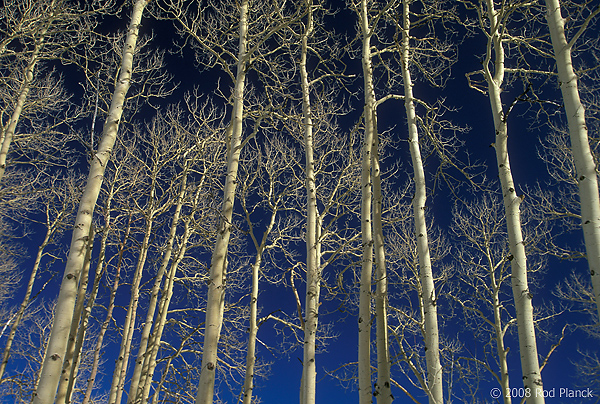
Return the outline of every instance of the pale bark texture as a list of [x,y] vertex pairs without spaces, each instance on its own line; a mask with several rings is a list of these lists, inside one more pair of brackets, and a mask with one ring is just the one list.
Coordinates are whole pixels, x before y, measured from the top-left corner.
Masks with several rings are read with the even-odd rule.
[[[252,288],[250,298],[249,332],[246,357],[246,366],[242,391],[242,404],[251,404],[253,395],[256,357],[256,349],[257,335],[259,327],[258,318],[258,303],[260,274],[260,270],[264,252],[273,245],[267,246],[268,238],[275,225],[277,214],[279,208],[276,203],[272,208],[270,219],[259,244],[254,234],[252,223],[248,210],[244,207],[247,222],[250,227],[250,234],[256,249],[256,254],[254,262],[252,266],[251,275]],[[277,202],[282,198],[280,197]]]
[[[117,404],[121,402],[125,381],[129,359],[131,352],[131,347],[137,314],[137,310],[140,297],[140,285],[149,247],[150,239],[152,234],[154,217],[157,211],[150,208],[147,214],[143,240],[141,246],[132,281],[130,299],[125,320],[123,327],[123,334],[121,340],[119,355],[114,369],[110,392],[109,393],[109,404]],[[154,174],[149,203],[154,204],[155,180],[156,172]]]
[[242,145],[242,128],[245,79],[248,61],[246,46],[248,27],[248,6],[249,0],[243,0],[240,4],[239,40],[236,77],[233,96],[233,106],[232,117],[229,129],[227,164],[226,169],[227,173],[224,188],[223,201],[217,237],[211,260],[208,289],[204,339],[200,380],[195,404],[209,404],[213,402],[215,380],[218,357],[218,343],[223,320],[225,281],[228,248],[231,232],[233,211],[240,154]]
[[138,36],[138,32],[144,8],[148,5],[148,0],[136,0],[123,51],[120,72],[98,150],[92,159],[87,183],[81,201],[74,228],[65,270],[55,310],[55,315],[44,361],[33,401],[34,404],[51,404],[55,397],[65,354],[68,335],[72,320],[78,283],[86,253],[86,247],[95,206],[99,195],[104,173],[116,139],[125,99],[130,84],[134,53]]
[[[505,57],[502,39],[500,22],[498,17],[499,11],[495,9],[492,0],[486,0],[487,14],[490,25],[486,58],[483,65],[484,76],[488,86],[488,94],[493,116],[495,131],[495,148],[506,218],[509,243],[511,267],[511,280],[516,311],[523,384],[525,388],[529,388],[533,392],[542,388],[542,381],[539,366],[533,316],[532,295],[529,290],[527,278],[527,264],[520,217],[520,205],[522,198],[517,196],[510,166],[508,148],[507,116],[504,114],[501,94],[505,71]],[[527,404],[544,403],[544,395],[532,394],[527,400]],[[492,62],[492,52],[494,56],[493,62],[494,68],[492,73],[489,66]]]
[[186,162],[186,166],[182,176],[176,207],[174,212],[165,250],[162,259],[153,287],[148,305],[148,309],[141,335],[138,349],[138,353],[129,389],[128,403],[140,402],[141,396],[138,390],[142,369],[148,355],[148,343],[154,320],[161,283],[171,258],[177,230],[184,201],[187,184],[188,171],[190,162]]
[[365,101],[364,112],[364,120],[365,124],[362,148],[361,177],[361,218],[362,250],[362,263],[360,281],[358,331],[358,364],[359,398],[360,404],[372,403],[370,351],[371,340],[370,336],[372,323],[371,316],[373,249],[373,241],[371,217],[372,209],[372,181],[371,170],[374,133],[375,96],[373,84],[372,70],[371,39],[372,32],[369,23],[366,0],[362,0],[358,11],[362,37],[362,68],[363,72]]
[[427,196],[426,181],[420,147],[412,79],[409,68],[410,54],[410,22],[409,1],[403,1],[403,26],[401,52],[401,65],[403,77],[405,109],[407,118],[410,151],[413,168],[415,188],[415,194],[412,202],[419,261],[419,276],[422,289],[423,319],[425,330],[425,351],[427,370],[427,391],[430,404],[443,404],[442,366],[440,362],[437,305],[437,299],[434,282],[425,214]]
[[65,203],[62,209],[55,218],[51,218],[51,208],[49,204],[46,207],[46,233],[43,240],[38,249],[22,302],[21,303],[11,326],[10,330],[3,353],[2,361],[0,364],[0,381],[2,379],[11,354],[11,348],[18,328],[24,316],[26,310],[29,305],[34,285],[46,248],[50,243],[52,238],[61,226],[67,214],[67,204]]
[[34,70],[39,58],[44,45],[45,36],[54,18],[55,11],[54,6],[55,2],[53,1],[50,6],[52,11],[47,23],[41,30],[36,41],[35,47],[31,55],[23,75],[23,80],[17,100],[7,128],[4,132],[4,136],[0,148],[0,182],[6,170],[7,157],[19,120],[29,94],[34,76]]
[[307,10],[307,21],[301,39],[301,46],[300,69],[302,93],[302,106],[304,125],[305,173],[305,183],[307,206],[306,245],[307,258],[306,265],[306,285],[304,335],[303,370],[301,388],[301,404],[314,404],[316,399],[316,335],[318,324],[318,314],[320,290],[320,263],[317,233],[318,235],[317,188],[315,174],[313,131],[313,125],[310,96],[310,87],[307,69],[308,42],[313,32],[313,0],[308,0],[306,4]]
[[[581,219],[591,280],[598,313],[600,318],[600,199],[598,189],[598,180],[596,166],[590,148],[584,108],[580,100],[577,76],[574,71],[571,55],[573,44],[567,42],[564,29],[565,23],[561,13],[559,0],[545,0],[547,11],[546,15],[555,56],[559,83],[563,98],[570,136],[573,159],[576,169],[581,209]],[[598,13],[597,9],[594,13]]]

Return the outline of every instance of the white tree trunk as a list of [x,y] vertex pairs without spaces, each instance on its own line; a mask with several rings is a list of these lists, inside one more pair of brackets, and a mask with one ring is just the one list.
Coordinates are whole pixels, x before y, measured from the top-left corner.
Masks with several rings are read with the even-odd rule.
[[1,381],[10,357],[11,349],[15,336],[18,327],[30,302],[31,295],[33,290],[33,286],[44,254],[44,250],[48,245],[52,236],[55,232],[60,223],[64,218],[64,209],[51,224],[50,217],[50,208],[47,206],[47,219],[46,223],[47,229],[44,239],[38,248],[38,251],[33,265],[31,274],[26,288],[25,295],[17,312],[13,323],[11,327],[3,353],[2,361],[0,365],[0,381]]
[[[15,132],[19,120],[30,90],[33,79],[33,72],[36,65],[39,60],[40,53],[44,45],[45,36],[48,29],[52,23],[54,17],[52,14],[46,26],[42,28],[27,66],[24,72],[23,82],[12,114],[8,125],[4,133],[0,148],[0,182],[5,174],[7,157]],[[54,8],[54,1],[50,7]]]
[[212,254],[208,290],[203,352],[199,385],[195,404],[209,404],[213,403],[215,376],[217,363],[218,345],[223,318],[224,298],[224,287],[228,247],[231,231],[231,227],[239,161],[242,144],[243,101],[245,82],[246,69],[248,61],[246,49],[248,25],[248,0],[242,0],[240,6],[239,43],[236,79],[233,97],[233,105],[232,118],[230,126],[230,138],[228,142],[227,173],[224,187],[223,204],[221,210],[221,216],[214,250]]
[[[115,300],[117,291],[120,281],[120,275],[123,263],[123,256],[127,240],[128,240],[131,228],[131,215],[130,215],[126,231],[122,241],[119,247],[118,260],[113,285],[111,290],[105,319],[101,326],[94,350],[94,356],[92,364],[92,368],[89,376],[85,393],[81,404],[89,404],[91,400],[91,396],[96,376],[97,375],[100,362],[100,356],[103,344],[104,337],[112,319],[112,315],[115,305]],[[110,230],[106,229],[104,230],[107,232]]]
[[302,93],[302,102],[304,125],[305,173],[305,184],[307,203],[306,247],[307,254],[306,269],[307,273],[306,285],[304,335],[303,368],[301,388],[301,404],[314,404],[316,399],[316,335],[318,324],[318,314],[320,290],[320,265],[318,245],[318,229],[317,194],[315,172],[312,110],[310,98],[310,87],[307,69],[308,40],[312,35],[314,27],[313,22],[313,7],[312,0],[306,0],[307,12],[307,22],[302,35],[300,69]]
[[[542,381],[539,366],[533,318],[532,295],[528,288],[526,255],[523,240],[520,218],[520,204],[522,199],[516,195],[515,187],[510,167],[507,141],[508,137],[506,120],[501,99],[501,87],[503,83],[505,68],[504,63],[505,59],[499,24],[497,19],[498,11],[494,9],[493,0],[486,0],[490,25],[487,55],[483,66],[496,133],[495,147],[506,217],[510,253],[512,286],[517,318],[517,322],[523,382],[525,389],[529,388],[532,393],[527,400],[527,404],[544,403],[543,394],[534,394],[542,389]],[[492,52],[495,56],[493,75],[489,68]]]
[[186,191],[188,170],[190,162],[186,162],[186,166],[183,172],[176,207],[172,219],[171,227],[159,269],[156,276],[148,305],[148,309],[143,329],[141,334],[137,357],[130,385],[128,399],[128,403],[132,403],[139,399],[138,388],[143,366],[147,353],[148,342],[154,321],[155,314],[161,283],[171,258],[174,242]]
[[359,389],[359,404],[367,404],[372,403],[370,352],[371,314],[373,250],[373,242],[371,216],[372,210],[372,187],[371,166],[372,162],[371,155],[373,149],[374,131],[375,98],[372,74],[372,63],[370,39],[372,33],[369,24],[366,0],[361,0],[359,14],[359,19],[362,36],[362,67],[364,79],[364,92],[365,96],[364,117],[365,125],[362,149],[361,178],[361,222],[362,244],[363,248],[359,298],[358,339],[358,367]]
[[504,337],[507,325],[502,325],[501,309],[502,305],[499,298],[500,284],[496,278],[494,272],[495,267],[491,259],[491,251],[487,250],[487,256],[490,270],[491,288],[493,292],[492,299],[494,318],[494,326],[499,366],[500,366],[500,383],[504,404],[512,404],[511,395],[505,393],[510,390],[507,356],[507,352],[504,343]]
[[122,114],[125,97],[129,88],[133,63],[133,56],[138,36],[139,27],[143,11],[149,0],[136,0],[124,46],[119,78],[113,96],[109,112],[104,126],[103,135],[97,152],[92,159],[87,183],[83,193],[73,232],[72,240],[56,307],[54,319],[47,349],[47,353],[43,363],[33,401],[34,404],[51,404],[54,400],[62,368],[70,326],[72,321],[78,282],[86,252],[86,245],[92,220],[93,213],[103,180],[104,172],[117,136],[118,129]]
[[425,175],[420,151],[419,138],[413,92],[412,89],[413,85],[409,69],[410,51],[409,37],[410,31],[409,2],[403,1],[403,26],[401,53],[401,65],[403,76],[405,107],[409,136],[409,145],[414,174],[415,190],[413,201],[413,212],[415,223],[415,232],[420,271],[420,281],[422,289],[422,298],[425,333],[425,351],[427,370],[427,391],[430,404],[443,404],[442,370],[440,361],[437,304],[428,239],[427,226],[425,216],[426,201],[427,197]]
[[[140,285],[149,247],[149,243],[152,233],[154,216],[154,212],[150,211],[147,215],[144,236],[140,249],[140,253],[133,276],[131,287],[130,299],[123,328],[123,335],[121,341],[120,349],[116,364],[113,373],[113,377],[109,394],[108,404],[119,404],[121,401],[130,354],[139,300]],[[153,178],[152,188],[149,199],[151,204],[154,198],[155,182]]]
[[556,60],[560,86],[563,97],[569,130],[573,157],[577,173],[581,211],[581,218],[587,256],[598,313],[600,318],[600,201],[598,189],[598,181],[595,163],[590,149],[584,109],[579,96],[577,77],[573,69],[571,54],[572,45],[567,42],[564,30],[564,20],[561,13],[559,0],[546,0],[547,14],[547,19]]
[[[381,174],[378,151],[379,145],[378,135],[375,130],[371,157],[373,189],[373,221],[374,251],[376,271],[376,281],[375,306],[376,328],[377,366],[377,384],[375,390],[378,404],[388,404],[394,401],[391,392],[391,366],[389,354],[388,325],[387,316],[388,294],[388,284],[385,255],[382,216],[383,198],[381,188]],[[376,110],[374,111],[373,126],[377,128]]]
[[[255,364],[256,358],[256,345],[258,328],[259,326],[257,321],[258,311],[258,300],[259,290],[260,270],[263,254],[267,247],[268,237],[274,227],[277,214],[277,205],[272,209],[270,221],[265,230],[259,245],[251,228],[251,236],[257,250],[254,263],[252,266],[252,289],[250,299],[249,333],[247,349],[245,374],[244,383],[242,391],[243,396],[242,399],[243,404],[251,404],[252,400],[252,396]],[[247,217],[248,223],[251,223],[248,212]]]

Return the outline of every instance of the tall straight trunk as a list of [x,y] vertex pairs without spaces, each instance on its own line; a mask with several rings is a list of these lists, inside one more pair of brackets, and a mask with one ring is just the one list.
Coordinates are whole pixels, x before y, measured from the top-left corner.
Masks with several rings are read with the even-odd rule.
[[186,161],[186,165],[182,175],[179,194],[178,194],[176,207],[173,216],[170,230],[166,246],[159,269],[156,276],[148,305],[148,309],[143,329],[141,334],[137,357],[132,378],[130,384],[128,403],[134,403],[138,394],[138,387],[143,365],[147,352],[148,342],[153,324],[161,283],[171,258],[177,228],[179,224],[181,211],[184,202],[187,185],[187,180],[189,165],[192,162]]
[[[258,299],[259,291],[260,269],[262,262],[262,258],[267,246],[268,237],[274,226],[277,213],[277,207],[274,207],[272,211],[270,221],[263,234],[260,245],[255,237],[251,229],[251,234],[256,250],[255,260],[252,266],[252,271],[251,275],[252,281],[252,289],[250,299],[249,333],[246,358],[246,365],[244,383],[242,390],[243,395],[242,400],[243,404],[251,404],[252,400],[252,396],[255,364],[256,360],[256,346],[258,327]],[[250,224],[250,218],[248,214],[247,219]]]
[[585,120],[585,110],[580,100],[577,76],[574,71],[571,56],[572,44],[567,42],[564,30],[565,22],[561,14],[559,0],[546,0],[547,14],[547,19],[556,60],[559,81],[564,103],[570,135],[571,146],[577,175],[581,208],[581,219],[594,296],[596,301],[598,314],[600,318],[600,201],[598,189],[598,181],[595,163],[590,149],[587,128]]
[[305,184],[307,203],[306,247],[307,254],[306,263],[306,287],[304,333],[303,366],[301,389],[301,404],[314,404],[316,397],[316,335],[318,324],[318,312],[320,289],[320,279],[317,230],[318,222],[316,182],[314,168],[314,153],[313,126],[310,96],[310,87],[306,63],[307,63],[308,41],[312,34],[314,28],[313,21],[313,0],[306,0],[307,12],[307,22],[301,40],[301,52],[300,67],[302,94],[302,102],[304,125],[305,171]]
[[499,297],[500,285],[499,281],[496,278],[494,272],[495,267],[490,259],[491,253],[488,248],[487,254],[491,278],[491,289],[493,292],[492,299],[494,318],[494,327],[498,360],[500,367],[500,383],[504,404],[511,404],[511,394],[504,394],[510,389],[508,369],[507,352],[504,343],[504,337],[507,325],[502,325],[501,310],[502,304]]
[[371,316],[373,249],[373,240],[371,219],[372,205],[372,183],[371,170],[372,160],[371,156],[375,133],[374,121],[375,105],[375,97],[373,83],[372,61],[370,40],[372,33],[369,24],[366,0],[361,0],[359,18],[362,36],[362,67],[364,79],[364,92],[365,96],[364,117],[365,125],[362,149],[361,176],[361,211],[362,259],[359,300],[358,337],[358,367],[359,389],[359,404],[372,404],[370,352]]
[[44,46],[45,38],[48,30],[54,21],[56,12],[56,1],[53,0],[49,6],[50,12],[46,25],[42,27],[37,37],[34,48],[24,72],[23,82],[20,89],[16,104],[7,127],[4,134],[0,147],[0,182],[2,179],[6,169],[6,163],[7,157],[21,114],[30,91],[33,78],[33,73],[36,65],[40,58],[40,54]]
[[[388,404],[394,401],[391,391],[391,365],[389,351],[387,312],[388,296],[388,284],[385,255],[382,216],[383,197],[381,187],[381,172],[378,153],[379,145],[378,134],[375,132],[371,157],[373,189],[373,231],[375,266],[376,270],[375,277],[376,286],[375,301],[377,364],[377,384],[375,390],[378,404]],[[374,110],[374,127],[377,128],[377,114]]]
[[[113,373],[113,377],[109,394],[108,404],[120,404],[122,396],[131,348],[140,294],[139,289],[149,247],[149,241],[152,234],[154,217],[153,212],[148,212],[146,220],[146,226],[142,243],[131,286],[131,295],[123,328],[123,335],[121,341],[119,355]],[[150,197],[150,203],[152,203],[154,196],[154,182]]]
[[218,352],[218,343],[223,320],[224,300],[224,285],[226,270],[228,248],[231,232],[231,227],[240,154],[242,146],[242,127],[245,78],[248,61],[247,51],[248,11],[249,0],[241,0],[240,7],[239,41],[236,79],[233,96],[233,104],[232,119],[230,125],[230,138],[228,142],[227,171],[224,187],[224,192],[216,243],[211,259],[211,264],[209,278],[203,351],[200,380],[195,404],[211,404],[213,400]]
[[425,210],[427,197],[426,186],[426,180],[420,151],[419,138],[413,91],[413,85],[409,67],[410,53],[410,22],[409,1],[403,0],[403,25],[401,52],[401,65],[403,77],[405,107],[409,136],[409,146],[413,168],[415,187],[415,194],[413,200],[413,212],[415,224],[415,232],[419,262],[419,274],[422,291],[423,310],[425,333],[425,351],[427,371],[427,390],[430,404],[443,404],[442,368],[440,361],[437,304],[429,246]]
[[[70,403],[71,399],[77,379],[77,375],[79,370],[80,358],[85,340],[89,322],[89,318],[94,307],[96,299],[105,267],[106,257],[106,247],[110,233],[112,204],[116,189],[116,183],[114,182],[110,185],[105,204],[105,220],[103,233],[100,242],[100,247],[98,255],[93,286],[86,303],[85,308],[82,313],[81,324],[77,333],[77,337],[71,370],[65,392],[61,393],[62,381],[59,385],[55,404],[62,403],[59,399],[63,393],[65,397],[64,402]],[[122,166],[115,167],[115,179],[118,175],[118,172],[122,170]]]
[[33,404],[51,404],[54,400],[63,364],[70,326],[72,321],[78,283],[86,253],[86,245],[93,214],[102,183],[106,166],[116,139],[126,94],[129,88],[133,66],[133,56],[138,36],[139,27],[143,11],[149,0],[136,0],[124,46],[119,78],[114,92],[98,150],[91,162],[89,176],[82,197],[74,228],[73,235],[65,270],[55,310],[55,314],[47,349],[34,398]]
[[[539,366],[533,317],[532,296],[528,288],[526,255],[523,240],[520,217],[520,204],[522,199],[516,195],[515,187],[510,166],[508,148],[507,116],[504,115],[501,97],[501,89],[503,82],[505,70],[505,58],[498,18],[498,10],[494,9],[493,0],[486,0],[487,10],[490,27],[486,58],[483,66],[495,128],[495,148],[506,218],[510,253],[512,288],[516,311],[523,384],[525,388],[529,388],[532,393],[527,400],[527,404],[544,403],[543,394],[534,394],[542,390],[542,381]],[[489,66],[493,52],[495,56],[494,63],[494,74],[490,70]]]
[[[112,319],[112,314],[114,309],[116,294],[120,281],[120,274],[123,262],[123,256],[125,248],[131,229],[131,215],[130,215],[124,237],[119,247],[118,260],[113,285],[110,294],[105,319],[101,326],[94,350],[94,355],[91,370],[83,400],[81,404],[87,404],[90,402],[94,384],[100,362],[100,354],[102,349],[104,337]],[[108,228],[104,230],[108,233]]]
[[149,350],[148,354],[144,362],[144,366],[137,395],[137,403],[146,403],[150,396],[150,391],[157,362],[157,357],[166,323],[173,292],[175,277],[179,265],[186,254],[189,238],[192,233],[190,226],[191,215],[184,223],[184,231],[181,238],[179,251],[171,266],[170,270],[166,277],[156,323],[150,343],[148,344]]

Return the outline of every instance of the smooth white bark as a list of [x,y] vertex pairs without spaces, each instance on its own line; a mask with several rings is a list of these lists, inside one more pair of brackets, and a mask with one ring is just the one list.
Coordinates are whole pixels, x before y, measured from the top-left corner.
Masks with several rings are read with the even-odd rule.
[[564,102],[570,136],[571,146],[577,175],[581,208],[581,219],[594,296],[596,301],[598,314],[600,318],[600,199],[598,189],[598,181],[596,167],[590,148],[587,128],[585,118],[585,110],[580,100],[577,76],[574,71],[571,56],[572,44],[568,43],[564,31],[565,22],[561,14],[559,0],[546,0],[547,13],[546,17],[550,31],[557,67],[559,82]]
[[133,63],[133,58],[143,11],[149,0],[136,0],[123,51],[119,78],[117,82],[99,146],[98,151],[92,159],[88,179],[81,201],[75,224],[69,253],[56,307],[52,329],[48,343],[47,352],[42,367],[33,401],[34,404],[51,404],[54,400],[62,368],[70,326],[72,321],[78,282],[85,257],[87,240],[97,199],[101,188],[104,172],[115,142],[122,114],[125,97],[129,88]]
[[371,217],[372,209],[372,181],[371,170],[372,160],[371,156],[374,138],[374,131],[375,97],[372,73],[371,38],[372,33],[369,23],[366,0],[361,0],[359,12],[359,20],[362,37],[362,68],[363,72],[365,101],[364,110],[364,120],[365,124],[362,148],[361,177],[361,222],[362,244],[362,263],[360,281],[358,331],[358,367],[359,389],[359,404],[372,404],[371,371],[370,359],[371,329],[372,270],[373,264],[373,241]]
[[6,170],[7,157],[21,114],[30,91],[33,79],[33,73],[36,65],[39,60],[41,52],[44,46],[45,36],[55,17],[55,3],[53,0],[49,7],[52,9],[51,13],[45,26],[41,29],[35,44],[35,46],[28,63],[24,71],[23,80],[15,106],[8,125],[4,133],[0,148],[0,182]]
[[427,370],[427,385],[430,404],[443,404],[442,370],[440,360],[437,303],[428,239],[428,235],[425,214],[427,196],[426,187],[426,181],[419,143],[419,137],[413,91],[413,85],[409,67],[410,53],[410,31],[409,2],[405,0],[403,4],[403,26],[401,52],[401,65],[403,77],[405,107],[409,136],[409,146],[413,168],[415,187],[415,194],[412,202],[419,261],[419,274],[422,291],[422,309],[425,332],[425,351]]
[[[544,403],[544,396],[534,393],[543,388],[539,366],[533,316],[532,295],[528,288],[526,255],[523,240],[520,217],[520,204],[522,199],[516,195],[515,187],[510,166],[508,148],[507,118],[504,113],[501,98],[501,88],[503,84],[505,71],[505,58],[498,17],[499,10],[494,9],[493,0],[486,0],[487,12],[490,28],[486,58],[483,66],[485,79],[488,85],[488,94],[493,116],[495,131],[495,148],[506,218],[510,252],[512,288],[516,311],[523,384],[533,392],[527,400],[527,404],[534,404]],[[490,72],[490,64],[494,53],[494,72]]]
[[307,206],[306,245],[307,258],[306,265],[306,285],[305,308],[303,366],[301,389],[301,404],[314,404],[316,400],[316,335],[318,324],[318,314],[320,290],[320,268],[318,230],[317,191],[314,156],[313,123],[310,96],[310,87],[307,69],[308,42],[313,32],[314,27],[313,18],[313,0],[306,0],[307,12],[307,22],[301,40],[301,50],[300,69],[302,93],[302,102],[304,126],[305,172],[305,183]]
[[215,247],[212,255],[209,279],[201,372],[196,400],[196,404],[209,404],[213,403],[215,376],[217,363],[218,345],[223,318],[226,267],[228,247],[231,231],[231,227],[239,161],[242,144],[243,101],[247,63],[248,4],[250,0],[241,0],[240,7],[239,40],[236,79],[234,89],[232,118],[229,130],[230,134],[228,141],[227,174],[224,187],[223,202]]
[[187,178],[190,161],[187,161],[183,172],[175,210],[173,214],[170,230],[160,266],[158,270],[151,294],[145,321],[140,338],[140,343],[138,349],[138,353],[130,385],[128,399],[128,403],[140,402],[141,398],[141,393],[138,389],[144,363],[148,354],[148,343],[154,320],[161,284],[171,258],[174,242],[186,191],[187,185]]

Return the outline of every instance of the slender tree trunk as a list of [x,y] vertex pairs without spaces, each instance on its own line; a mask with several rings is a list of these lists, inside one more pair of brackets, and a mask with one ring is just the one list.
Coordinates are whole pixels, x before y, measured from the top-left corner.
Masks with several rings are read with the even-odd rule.
[[577,174],[581,210],[581,218],[587,256],[598,313],[600,319],[600,201],[598,189],[598,181],[595,163],[590,149],[587,128],[585,120],[585,110],[580,100],[577,76],[573,69],[571,54],[572,44],[567,42],[564,30],[564,20],[561,13],[559,0],[546,0],[547,13],[546,17],[548,22],[557,65],[558,76],[565,107],[570,136],[572,151]]
[[302,94],[302,102],[304,125],[305,171],[306,178],[305,183],[307,202],[306,246],[307,256],[306,268],[307,274],[304,331],[304,342],[301,404],[314,404],[316,399],[316,335],[318,324],[318,313],[320,289],[320,278],[317,231],[318,222],[316,182],[314,168],[313,124],[310,97],[310,87],[307,69],[308,40],[312,36],[313,28],[313,0],[306,0],[307,12],[307,22],[301,40],[301,54],[300,67]]
[[[115,190],[115,183],[113,183],[110,188],[106,201],[105,209],[106,215],[102,237],[100,241],[100,249],[98,255],[98,261],[96,267],[94,281],[90,295],[87,301],[86,306],[82,314],[81,324],[78,331],[76,344],[73,359],[73,363],[65,396],[65,402],[70,403],[71,399],[77,379],[78,369],[79,371],[80,358],[85,340],[89,322],[89,318],[94,307],[100,284],[101,279],[105,268],[106,254],[106,246],[110,232],[111,220],[111,208]],[[61,384],[59,384],[59,389],[57,395],[57,399],[55,404],[58,404],[58,397],[60,396]]]
[[7,365],[10,356],[12,344],[18,327],[29,304],[33,288],[45,249],[49,243],[52,236],[55,232],[60,222],[64,217],[64,211],[60,212],[56,218],[51,224],[50,217],[49,207],[47,207],[47,223],[46,221],[47,230],[44,239],[38,248],[38,251],[33,265],[32,270],[23,299],[10,330],[3,353],[2,361],[0,365],[0,381],[1,381]]
[[46,25],[41,29],[36,41],[35,46],[24,72],[23,82],[20,89],[19,95],[9,122],[8,126],[4,132],[2,142],[0,148],[0,182],[5,174],[7,157],[15,132],[19,120],[30,90],[33,79],[34,68],[39,60],[41,52],[43,48],[46,35],[55,18],[56,9],[54,0],[49,4],[50,13]]
[[[149,241],[152,234],[154,215],[152,208],[147,214],[145,231],[131,287],[131,295],[125,320],[123,327],[123,334],[118,358],[114,369],[112,382],[109,397],[109,404],[119,404],[121,401],[127,368],[131,350],[131,346],[135,325],[137,309],[139,301],[139,289],[149,247]],[[153,203],[154,195],[154,180],[149,203]]]
[[230,138],[228,142],[227,173],[224,188],[223,204],[221,210],[220,220],[215,247],[211,259],[210,276],[208,290],[205,328],[200,380],[195,404],[211,404],[213,400],[218,351],[218,343],[223,320],[224,300],[224,283],[225,279],[228,247],[231,231],[231,227],[239,161],[242,144],[243,101],[246,69],[248,62],[246,48],[248,25],[248,0],[242,0],[240,4],[239,44],[238,52],[237,73],[233,97],[233,103],[232,120],[230,126]]
[[359,13],[359,19],[362,36],[362,65],[364,80],[364,88],[365,100],[364,113],[365,129],[362,147],[361,180],[361,223],[362,243],[363,247],[359,299],[358,338],[358,367],[359,389],[359,404],[372,404],[370,352],[372,322],[371,317],[373,250],[373,241],[371,217],[372,209],[372,181],[371,172],[373,143],[376,129],[374,120],[375,108],[375,98],[372,73],[371,38],[371,28],[369,24],[366,0],[361,0]]
[[112,314],[114,309],[116,294],[120,281],[120,274],[122,266],[124,252],[131,228],[131,215],[130,215],[124,237],[119,248],[118,259],[113,286],[111,290],[105,319],[101,326],[95,348],[91,371],[88,381],[82,404],[89,404],[96,376],[98,371],[100,360],[100,356],[103,344],[104,337],[112,319]]
[[150,391],[157,362],[157,358],[166,322],[173,293],[173,289],[175,277],[179,263],[183,260],[186,252],[189,239],[191,233],[190,226],[191,215],[184,223],[184,232],[181,238],[180,247],[177,256],[173,262],[165,280],[158,316],[154,331],[149,344],[149,355],[145,358],[143,371],[140,381],[140,387],[138,390],[138,399],[137,403],[146,403],[150,395]]
[[491,275],[491,289],[493,292],[492,300],[494,316],[494,326],[496,341],[499,366],[500,366],[500,383],[504,404],[511,404],[512,400],[510,394],[505,393],[510,390],[507,356],[507,352],[504,343],[505,328],[503,327],[501,315],[501,303],[499,297],[499,291],[500,287],[494,275],[494,266],[489,258],[491,256],[488,251],[488,258]]
[[128,403],[132,403],[137,400],[139,383],[143,365],[147,353],[148,342],[154,321],[154,317],[160,289],[161,283],[171,258],[177,229],[179,223],[181,211],[184,202],[187,185],[187,176],[190,162],[186,162],[186,166],[182,175],[179,193],[177,199],[177,204],[173,216],[169,235],[167,240],[167,244],[162,259],[153,287],[148,305],[148,309],[140,340],[136,362],[132,378],[130,384]]
[[[388,294],[388,284],[385,255],[382,216],[382,210],[383,198],[381,188],[381,175],[378,151],[379,146],[378,135],[375,133],[372,154],[373,198],[373,217],[374,251],[376,274],[375,310],[376,324],[377,368],[377,385],[375,391],[378,404],[388,404],[394,401],[391,391],[391,366],[389,354],[388,325],[387,316]],[[376,114],[374,114],[374,120],[375,128],[377,127],[376,118]]]
[[81,201],[75,224],[64,276],[60,290],[46,356],[43,363],[33,403],[38,404],[51,404],[54,400],[62,368],[70,326],[72,321],[78,282],[85,257],[87,239],[92,220],[93,213],[103,180],[103,175],[117,136],[118,128],[121,119],[125,97],[129,87],[133,65],[133,54],[135,50],[140,22],[144,8],[148,4],[148,0],[136,0],[124,47],[119,79],[114,92],[109,113],[105,122],[103,134],[98,150],[91,162],[90,171]]
[[[534,394],[542,389],[542,381],[539,366],[533,318],[532,295],[528,288],[526,255],[523,240],[520,218],[520,204],[522,199],[516,195],[515,187],[510,167],[507,141],[508,137],[506,117],[504,113],[501,98],[501,88],[504,77],[504,63],[505,59],[498,18],[498,11],[494,9],[493,0],[486,0],[490,30],[488,37],[488,48],[486,58],[484,62],[484,75],[488,85],[488,92],[496,132],[495,147],[506,217],[510,254],[513,297],[515,302],[522,372],[524,388],[529,388],[532,393],[531,397],[527,398],[527,404],[534,404],[544,403],[543,394]],[[489,64],[491,60],[492,51],[495,55],[494,66],[494,75],[490,71]]]
[[[255,364],[256,358],[256,346],[257,334],[259,326],[257,321],[258,311],[258,300],[259,290],[260,270],[263,254],[267,247],[266,244],[269,236],[274,226],[277,213],[277,207],[272,211],[270,220],[259,245],[251,229],[251,236],[257,250],[254,263],[252,266],[252,289],[250,299],[250,307],[249,330],[248,345],[246,359],[245,379],[242,391],[243,395],[243,404],[251,404],[252,400],[252,396]],[[251,224],[249,215],[247,213],[247,220]]]
[[433,404],[443,404],[443,396],[442,371],[439,352],[439,338],[437,308],[437,304],[429,246],[425,212],[427,196],[425,175],[420,150],[418,129],[412,88],[413,84],[409,69],[410,51],[409,39],[410,35],[410,24],[409,1],[403,1],[403,25],[401,54],[404,89],[405,109],[407,118],[409,137],[409,145],[413,167],[415,187],[415,195],[413,199],[413,212],[415,223],[415,234],[417,241],[417,248],[419,259],[420,275],[420,282],[422,286],[422,293],[425,334],[425,354],[426,358],[429,402]]

